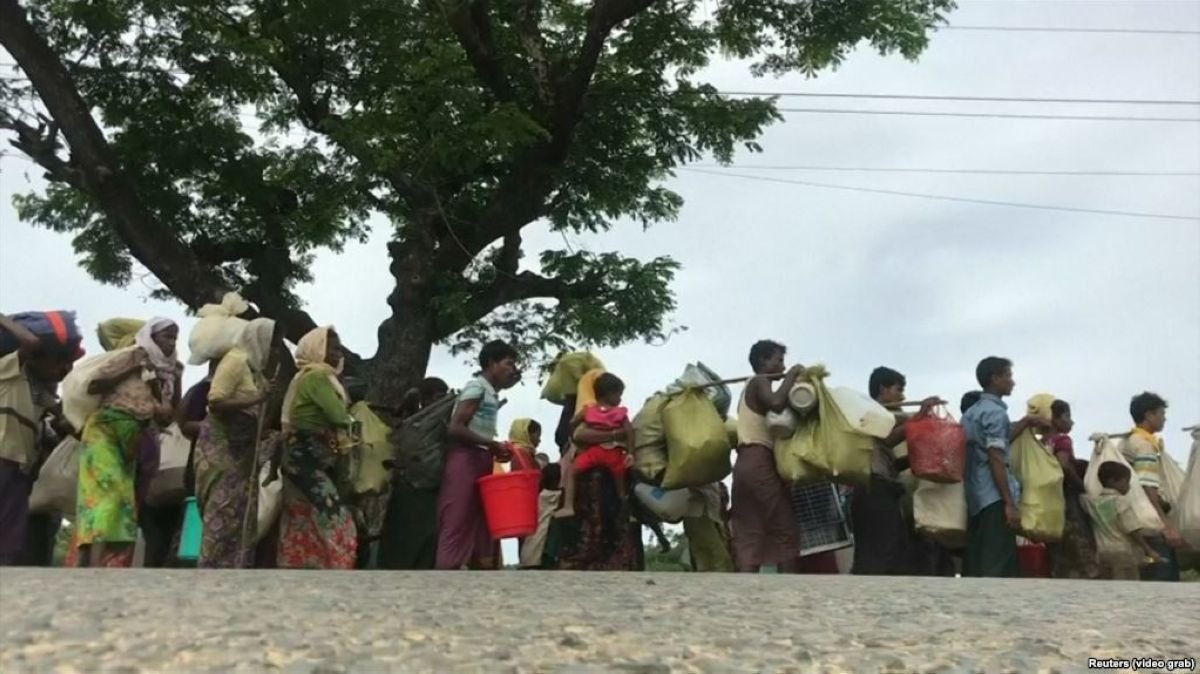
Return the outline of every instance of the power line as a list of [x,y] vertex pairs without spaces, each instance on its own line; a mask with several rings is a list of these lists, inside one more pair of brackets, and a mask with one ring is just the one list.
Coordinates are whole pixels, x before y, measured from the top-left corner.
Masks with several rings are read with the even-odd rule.
[[[776,91],[764,90],[677,90],[665,93],[677,96],[777,97],[890,100],[1025,103],[1104,105],[1146,105],[1200,106],[1200,99],[1133,99],[1058,97],[998,96],[913,94]],[[588,95],[623,95],[643,93],[659,93],[651,89],[600,89],[590,91]],[[0,80],[27,81],[27,76],[16,74],[0,74]],[[188,74],[181,70],[167,70],[171,74]],[[11,66],[16,64],[0,63],[0,67]]]
[[1182,35],[1193,35],[1200,36],[1200,31],[1190,30],[1166,29],[1118,28],[1059,27],[1031,26],[962,25],[961,25],[937,26],[937,30],[981,31],[996,32],[1036,32],[1059,33],[1110,34]]
[[1069,104],[1085,104],[1176,105],[1193,106],[1200,105],[1200,100],[1160,99],[1119,99],[1085,98],[1021,97],[953,95],[851,93],[836,93],[777,91],[718,91],[712,95],[759,97],[798,97],[898,100],[946,101],[1036,103]]
[[718,164],[697,164],[696,167],[712,169],[797,171],[842,172],[916,173],[951,174],[1057,176],[1116,176],[1139,177],[1191,177],[1200,176],[1200,171],[1093,171],[1071,170],[1041,170],[958,168],[890,167],[821,166],[809,165],[742,165],[726,166]]
[[821,114],[844,114],[890,116],[945,117],[1016,119],[1039,120],[1096,121],[1146,122],[1169,123],[1200,123],[1200,118],[1120,116],[1058,115],[1046,114],[988,113],[933,111],[873,110],[838,109],[830,108],[776,108],[777,112],[788,113]]
[[1200,221],[1200,216],[1193,216],[1072,207],[959,197],[954,196],[911,192],[805,181],[774,178],[744,174],[738,174],[701,169],[681,168],[680,170],[716,176],[737,178],[746,180],[850,191],[965,203],[1066,212],[1176,220]]

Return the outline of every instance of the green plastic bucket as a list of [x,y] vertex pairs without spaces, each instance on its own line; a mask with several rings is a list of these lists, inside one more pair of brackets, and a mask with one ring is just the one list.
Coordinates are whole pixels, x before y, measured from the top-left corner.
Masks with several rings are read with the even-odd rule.
[[178,553],[178,559],[185,561],[197,561],[200,554],[202,535],[202,522],[195,497],[188,497],[185,501],[185,512]]

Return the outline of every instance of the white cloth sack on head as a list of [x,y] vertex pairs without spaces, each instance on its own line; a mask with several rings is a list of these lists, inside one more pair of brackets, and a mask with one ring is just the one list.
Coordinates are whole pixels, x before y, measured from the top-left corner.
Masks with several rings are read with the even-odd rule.
[[78,487],[79,461],[83,444],[73,437],[67,436],[50,454],[40,471],[29,498],[29,508],[31,513],[56,513],[73,517],[75,512]]
[[218,360],[237,344],[239,338],[248,321],[236,317],[250,309],[249,304],[236,293],[230,292],[225,295],[221,303],[204,305],[197,313],[200,319],[189,335],[189,363],[193,365],[201,365],[210,361]]
[[98,373],[104,369],[106,365],[114,359],[124,357],[126,353],[139,347],[131,346],[90,357],[75,365],[62,383],[62,403],[63,415],[78,434],[82,432],[88,417],[99,408],[102,396],[89,393],[88,389]]
[[944,546],[952,548],[960,548],[965,546],[967,542],[968,509],[966,504],[964,483],[939,483],[917,478],[913,499],[913,511],[916,530],[924,536]]
[[1135,514],[1142,529],[1148,532],[1162,532],[1163,524],[1157,512],[1145,492],[1136,473],[1125,459],[1120,444],[1125,438],[1111,437],[1105,434],[1093,434],[1090,439],[1094,444],[1093,453],[1084,480],[1086,493],[1094,498],[1099,496],[1103,488],[1099,479],[1098,472],[1101,464],[1109,461],[1118,462],[1130,470],[1131,476],[1129,498]]
[[1182,483],[1172,512],[1169,516],[1184,539],[1193,550],[1200,551],[1200,426],[1191,432],[1193,440],[1186,474]]

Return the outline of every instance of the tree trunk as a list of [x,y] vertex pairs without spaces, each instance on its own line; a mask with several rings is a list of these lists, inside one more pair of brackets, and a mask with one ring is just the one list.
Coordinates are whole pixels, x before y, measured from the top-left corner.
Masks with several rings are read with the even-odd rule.
[[435,336],[435,314],[432,302],[433,257],[430,242],[416,236],[413,240],[400,241],[389,244],[389,253],[392,259],[390,270],[397,284],[387,299],[393,314],[381,324],[378,333],[378,350],[370,365],[370,398],[373,403],[392,408],[398,407],[406,392],[419,384],[426,372]]

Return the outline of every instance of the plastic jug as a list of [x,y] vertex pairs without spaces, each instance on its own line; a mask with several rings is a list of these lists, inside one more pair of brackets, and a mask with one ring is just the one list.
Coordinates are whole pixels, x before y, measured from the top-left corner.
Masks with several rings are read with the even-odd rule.
[[842,413],[847,423],[857,432],[879,438],[886,438],[893,430],[896,422],[893,414],[877,402],[865,395],[847,387],[837,387],[829,390],[834,403]]
[[795,385],[789,393],[788,397],[790,406],[794,411],[803,416],[815,410],[818,404],[818,400],[815,387],[808,383],[800,382]]

